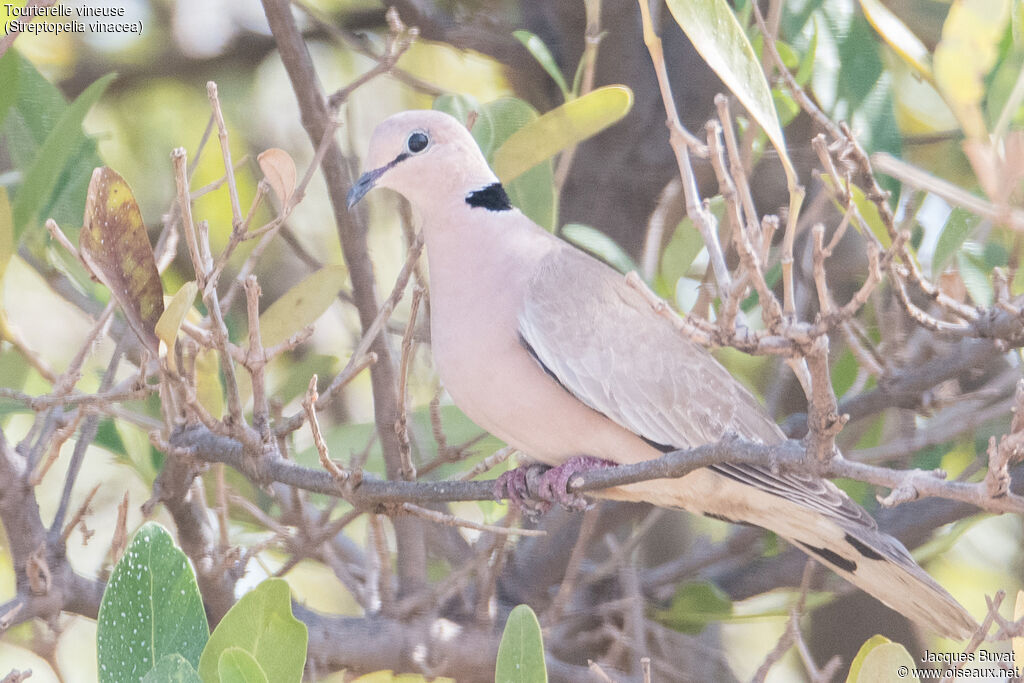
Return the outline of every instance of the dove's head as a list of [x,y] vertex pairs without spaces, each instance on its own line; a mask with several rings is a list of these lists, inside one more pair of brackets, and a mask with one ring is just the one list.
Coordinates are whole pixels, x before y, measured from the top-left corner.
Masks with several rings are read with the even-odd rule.
[[378,125],[373,134],[364,164],[365,171],[352,187],[348,195],[348,208],[352,207],[374,187],[388,187],[405,196],[415,207],[426,208],[431,203],[468,195],[498,182],[496,177],[487,164],[474,139],[464,125],[450,115],[438,111],[414,110],[393,115]]

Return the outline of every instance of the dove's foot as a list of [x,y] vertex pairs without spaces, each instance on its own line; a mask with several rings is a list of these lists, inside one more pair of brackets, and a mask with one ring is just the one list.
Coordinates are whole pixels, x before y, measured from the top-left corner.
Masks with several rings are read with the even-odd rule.
[[495,481],[493,491],[496,500],[500,501],[507,498],[512,509],[522,512],[533,521],[551,508],[551,501],[543,500],[539,497],[540,482],[546,472],[552,469],[545,465],[533,463],[520,466],[501,474]]
[[522,466],[501,475],[495,480],[494,492],[496,499],[508,498],[513,508],[521,510],[529,517],[534,518],[550,509],[554,502],[569,510],[584,510],[589,504],[581,494],[569,492],[568,485],[574,476],[597,469],[613,466],[617,463],[590,456],[576,456],[556,467],[534,464]]

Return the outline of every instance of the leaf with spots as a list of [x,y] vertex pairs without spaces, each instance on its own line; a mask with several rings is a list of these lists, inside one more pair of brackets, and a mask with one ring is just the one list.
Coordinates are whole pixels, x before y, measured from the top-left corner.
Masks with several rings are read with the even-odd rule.
[[142,342],[155,356],[158,350],[158,340],[154,329],[163,312],[163,291],[152,248],[139,208],[128,184],[117,172],[107,167],[101,167],[94,170],[88,191],[82,230],[79,237],[79,245],[81,256],[90,270],[111,292],[123,311],[130,325]]
[[97,648],[100,682],[117,682],[141,679],[158,667],[171,667],[174,663],[160,661],[167,655],[178,654],[193,667],[197,667],[209,634],[206,616],[193,571],[184,553],[177,547],[168,531],[154,521],[142,526],[114,569],[103,596],[97,624]]
[[496,664],[495,679],[496,683],[522,683],[547,682],[548,678],[545,664],[543,639],[538,619],[532,609],[524,604],[514,607],[507,620],[499,647]]
[[225,677],[225,671],[242,674],[254,671],[249,660],[235,653],[226,660],[223,655],[238,648],[249,654],[268,681],[279,683],[299,683],[302,678],[308,638],[306,626],[292,615],[289,585],[283,579],[269,578],[245,595],[228,611],[213,633],[200,661],[199,670],[201,678],[207,683],[226,683],[250,678]]

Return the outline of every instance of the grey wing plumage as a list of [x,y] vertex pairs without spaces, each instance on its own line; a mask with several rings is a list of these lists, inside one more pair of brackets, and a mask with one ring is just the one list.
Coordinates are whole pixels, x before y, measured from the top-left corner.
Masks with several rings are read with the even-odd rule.
[[[680,335],[670,323],[656,314],[645,299],[610,268],[578,250],[567,248],[551,254],[534,275],[520,318],[520,334],[546,369],[579,400],[663,450],[692,447],[712,442],[731,432],[748,439],[770,443],[782,440],[785,436],[764,411],[758,400],[703,348]],[[719,474],[853,524],[875,528],[874,519],[827,480],[797,473],[775,473],[758,466],[726,464],[712,467]],[[565,272],[574,273],[572,287],[566,287]]]
[[[752,395],[704,349],[683,337],[613,270],[583,253],[567,247],[546,256],[533,277],[518,320],[521,339],[545,370],[577,399],[663,451],[710,443],[731,432],[748,439],[771,443],[785,438]],[[733,508],[746,511],[743,520],[773,529],[894,609],[950,637],[968,637],[976,626],[969,614],[915,563],[901,543],[880,531],[869,514],[829,481],[799,472],[776,473],[759,466],[723,464],[707,468],[722,477],[768,495],[767,499],[733,488]]]

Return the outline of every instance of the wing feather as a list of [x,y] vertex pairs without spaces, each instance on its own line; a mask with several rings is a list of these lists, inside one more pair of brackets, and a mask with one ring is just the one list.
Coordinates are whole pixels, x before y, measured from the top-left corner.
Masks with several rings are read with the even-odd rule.
[[[757,399],[703,348],[682,336],[612,269],[576,249],[555,250],[539,267],[533,278],[519,320],[519,332],[546,369],[579,400],[644,439],[667,448],[686,448],[712,442],[731,432],[748,439],[770,443],[782,440],[785,436],[764,411]],[[726,477],[795,502],[856,527],[876,528],[874,520],[829,481],[797,473],[775,473],[758,466],[724,464],[710,468]],[[566,286],[566,272],[575,274],[570,286]]]

